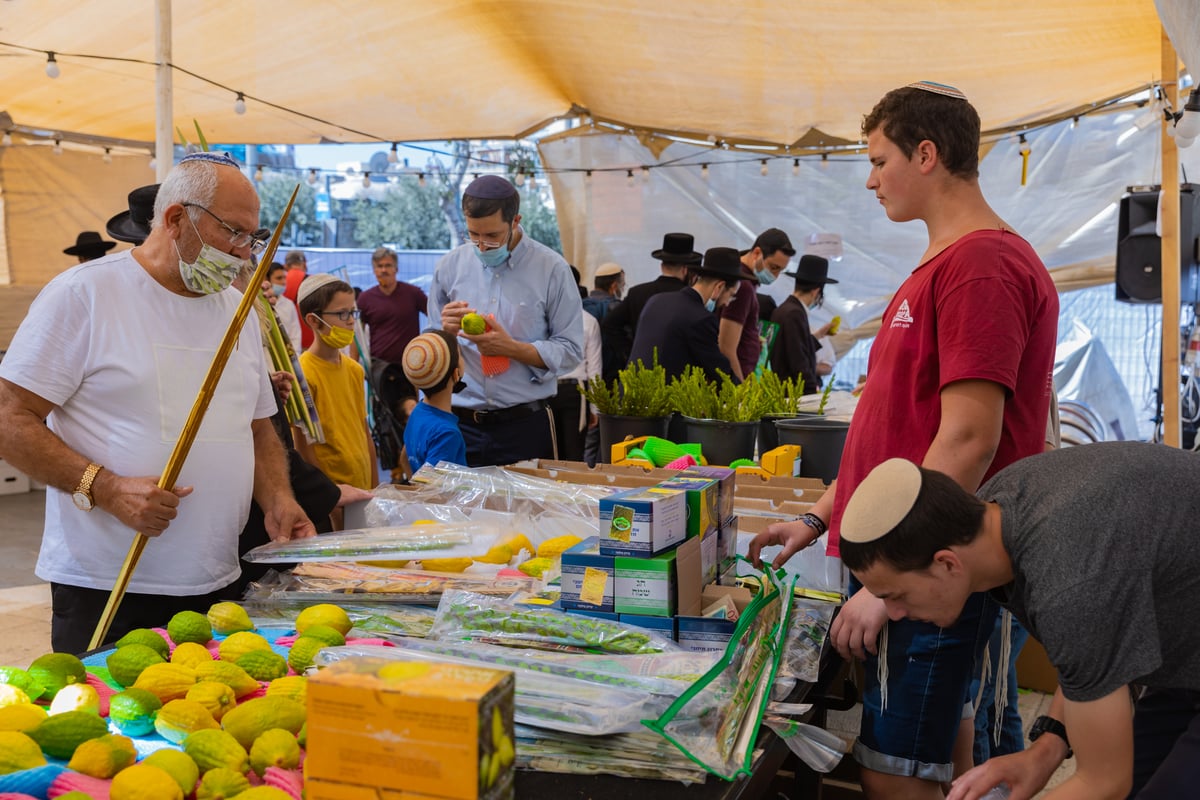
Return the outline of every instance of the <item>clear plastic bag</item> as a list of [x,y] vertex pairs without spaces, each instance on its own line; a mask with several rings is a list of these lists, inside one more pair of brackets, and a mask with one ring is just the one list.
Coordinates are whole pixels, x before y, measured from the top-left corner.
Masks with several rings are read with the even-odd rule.
[[674,642],[658,633],[629,625],[537,606],[523,606],[465,591],[450,591],[443,594],[429,638],[444,640],[470,640],[521,647],[569,648],[578,652],[604,652],[618,654],[637,654],[671,652],[680,649]]
[[280,563],[469,557],[486,553],[499,539],[496,526],[484,523],[462,522],[348,530],[306,538],[268,543],[255,548],[244,555],[243,559],[252,563]]
[[535,579],[524,575],[468,574],[436,573],[428,571],[377,567],[349,562],[303,563],[286,573],[272,573],[248,587],[245,596],[246,601],[266,605],[286,606],[290,604],[307,605],[318,602],[362,602],[368,600],[381,603],[437,604],[445,591],[457,589],[501,597],[522,591],[534,591],[541,583]]
[[[783,567],[785,574],[796,577],[796,586],[802,590],[810,590],[821,593],[841,598],[845,597],[848,580],[845,568],[839,557],[826,555],[827,534],[819,538],[816,543],[795,553]],[[754,534],[739,532],[737,546],[738,556],[747,557],[749,544],[754,538]],[[769,546],[760,551],[763,565],[769,565],[782,549],[782,546]],[[739,560],[736,571],[739,576],[758,576],[758,572],[749,561]]]
[[847,743],[839,737],[821,728],[789,719],[778,715],[768,714],[763,719],[763,723],[785,742],[791,751],[797,755],[807,766],[820,773],[829,773],[839,764],[847,749]]
[[600,737],[577,735],[517,724],[517,768],[539,771],[585,775],[608,774],[620,777],[678,781],[686,784],[701,783],[707,778],[707,772],[697,766],[661,737],[648,731],[624,733]]
[[598,498],[614,493],[615,487],[569,484],[507,471],[500,467],[469,468],[442,462],[435,466],[425,464],[411,479],[417,488],[395,493],[411,502],[453,505],[458,508],[478,508],[524,514],[533,517],[546,512],[599,520]]
[[834,603],[804,598],[794,598],[778,674],[781,677],[807,682],[815,682],[819,675],[820,661],[833,615],[837,607]]

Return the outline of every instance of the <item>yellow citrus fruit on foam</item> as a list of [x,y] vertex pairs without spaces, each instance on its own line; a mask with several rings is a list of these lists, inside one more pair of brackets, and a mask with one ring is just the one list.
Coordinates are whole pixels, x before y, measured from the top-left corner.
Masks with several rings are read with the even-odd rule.
[[204,730],[192,734],[183,741],[183,752],[190,756],[202,773],[217,768],[227,768],[243,774],[248,768],[248,753],[233,735],[223,730]]
[[137,756],[132,740],[125,736],[107,734],[79,744],[67,765],[68,769],[101,779],[108,779],[135,763]]
[[236,665],[242,669],[252,678],[257,681],[269,681],[288,674],[288,665],[286,659],[278,653],[273,651],[251,651],[242,656],[237,660]]
[[153,664],[166,663],[166,658],[152,647],[137,643],[131,643],[119,647],[106,658],[106,665],[113,680],[123,687],[128,687],[132,686],[145,668]]
[[86,682],[86,672],[83,664],[77,657],[67,653],[48,653],[37,658],[30,665],[27,672],[35,682],[45,687],[48,697],[52,698],[60,689],[67,685]]
[[147,646],[155,650],[165,660],[170,656],[170,647],[167,641],[156,631],[146,628],[138,628],[130,631],[118,640],[115,645],[118,649],[130,644],[139,644]]
[[258,776],[262,777],[267,768],[272,766],[287,770],[298,768],[300,759],[300,746],[294,733],[283,729],[270,729],[257,736],[249,752],[250,766]]
[[201,681],[189,689],[185,699],[197,702],[206,708],[215,720],[219,722],[226,712],[236,706],[236,694],[228,685],[214,681]]
[[220,643],[218,649],[221,661],[235,663],[241,657],[247,653],[256,650],[271,651],[271,644],[262,635],[249,631],[242,631],[231,634]]
[[299,674],[303,674],[312,664],[317,653],[326,646],[324,642],[307,636],[299,636],[291,646],[287,660],[292,670]]
[[243,607],[233,602],[226,601],[217,603],[211,606],[207,614],[207,618],[214,632],[220,635],[226,635],[238,632],[253,630],[254,626],[248,614]]
[[178,784],[185,795],[189,795],[195,787],[200,775],[200,771],[195,761],[187,754],[171,748],[162,748],[154,752],[142,760],[142,764],[156,767],[168,773]]
[[302,675],[291,675],[278,678],[270,682],[266,690],[266,697],[280,697],[296,701],[302,705],[306,704],[307,678]]
[[340,631],[327,625],[314,625],[307,628],[302,635],[309,638],[313,638],[323,642],[328,646],[343,646],[347,643],[345,637]]
[[247,778],[239,771],[219,766],[204,773],[196,790],[196,800],[222,800],[240,795],[250,789],[250,784]]
[[184,794],[176,780],[166,771],[158,767],[147,764],[138,764],[123,770],[114,777],[109,792],[110,800],[183,800]]
[[185,740],[188,735],[200,730],[220,728],[219,725],[205,706],[197,701],[185,699],[176,699],[167,703],[159,710],[155,720],[155,729],[164,739],[178,745]]
[[187,642],[176,646],[170,657],[170,663],[194,668],[200,664],[214,661],[214,656],[205,646],[197,643]]
[[47,712],[43,707],[29,703],[0,707],[0,731],[28,731],[35,727],[47,718]]
[[343,608],[332,604],[318,604],[306,608],[298,615],[295,626],[298,634],[303,634],[307,628],[316,625],[326,625],[337,630],[344,636],[352,629],[352,622]]
[[189,688],[197,682],[195,669],[178,664],[165,663],[150,665],[143,670],[134,684],[134,688],[143,689],[155,694],[163,703],[184,697]]
[[287,792],[283,790],[272,786],[264,785],[260,786],[255,786],[237,795],[237,797],[243,800],[291,800],[291,795]]
[[79,745],[86,741],[109,733],[107,723],[94,713],[83,711],[69,711],[61,714],[50,716],[35,728],[28,732],[29,737],[38,743],[46,755],[65,760],[70,759]]
[[67,685],[56,694],[49,708],[49,715],[56,715],[71,711],[85,711],[99,715],[100,701],[98,690],[86,683]]
[[9,684],[0,684],[0,708],[16,705],[29,705],[32,701],[26,692],[16,686]]
[[5,775],[11,773],[45,765],[47,763],[39,744],[24,733],[13,731],[0,731],[0,775]]
[[184,610],[175,614],[168,623],[167,628],[168,634],[172,641],[177,644],[188,642],[205,644],[212,639],[213,630],[207,616],[194,611]]
[[222,727],[236,738],[243,747],[250,748],[261,733],[274,728],[283,728],[294,734],[298,732],[304,723],[306,716],[306,707],[293,701],[277,697],[268,696],[245,701],[226,714],[222,721]]

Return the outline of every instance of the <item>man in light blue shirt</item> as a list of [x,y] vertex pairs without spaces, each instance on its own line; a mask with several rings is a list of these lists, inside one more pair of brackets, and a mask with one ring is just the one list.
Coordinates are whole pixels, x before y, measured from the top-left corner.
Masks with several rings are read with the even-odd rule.
[[[467,459],[470,466],[505,464],[528,458],[553,458],[556,454],[552,415],[547,402],[557,391],[557,377],[571,371],[581,361],[583,348],[582,304],[568,265],[558,253],[525,236],[519,224],[519,194],[513,184],[501,176],[487,175],[472,181],[465,190],[462,203],[469,241],[444,256],[436,267],[429,295],[429,317],[444,330],[461,337],[467,389],[455,395],[453,406],[467,445]],[[488,331],[474,336],[462,331],[462,318],[472,312],[485,317]]]

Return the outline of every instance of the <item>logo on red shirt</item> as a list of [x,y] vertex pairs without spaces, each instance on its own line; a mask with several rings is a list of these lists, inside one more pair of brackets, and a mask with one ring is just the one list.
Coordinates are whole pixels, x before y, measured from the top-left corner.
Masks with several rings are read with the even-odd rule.
[[912,325],[914,321],[911,315],[909,305],[907,299],[901,301],[901,303],[891,322],[891,328],[902,327],[906,328]]

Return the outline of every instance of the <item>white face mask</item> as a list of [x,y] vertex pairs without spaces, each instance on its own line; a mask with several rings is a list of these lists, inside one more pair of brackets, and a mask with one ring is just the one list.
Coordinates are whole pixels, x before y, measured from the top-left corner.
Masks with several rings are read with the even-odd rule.
[[233,281],[249,262],[218,250],[204,242],[187,212],[183,213],[200,239],[202,246],[195,260],[189,263],[182,257],[176,241],[175,247],[179,256],[179,268],[181,277],[187,290],[200,294],[215,294],[229,287]]

